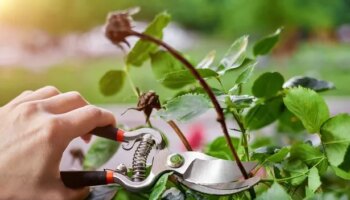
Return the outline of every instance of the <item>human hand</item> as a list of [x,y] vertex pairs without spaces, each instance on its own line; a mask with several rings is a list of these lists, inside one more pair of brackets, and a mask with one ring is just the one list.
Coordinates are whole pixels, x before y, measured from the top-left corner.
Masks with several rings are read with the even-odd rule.
[[71,140],[80,136],[87,140],[91,137],[88,133],[95,128],[115,124],[115,119],[112,113],[105,110],[88,104],[78,92],[60,93],[55,87],[48,86],[34,91],[25,91],[6,105],[0,108],[0,199],[83,199],[88,193],[88,188],[73,190],[65,187],[62,182],[59,173],[59,166],[62,155]]

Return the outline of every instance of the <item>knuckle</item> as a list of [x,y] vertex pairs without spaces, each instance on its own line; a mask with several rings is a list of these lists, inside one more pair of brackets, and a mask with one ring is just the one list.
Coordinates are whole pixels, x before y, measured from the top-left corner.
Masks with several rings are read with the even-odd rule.
[[102,110],[97,107],[93,105],[88,105],[87,107],[88,113],[90,116],[95,117],[97,118],[102,116],[103,112]]
[[60,93],[58,89],[56,87],[52,86],[46,86],[42,89],[46,92],[52,94],[59,94]]
[[73,92],[69,92],[67,93],[70,98],[76,101],[84,101],[84,100],[80,93],[76,91],[71,91]]

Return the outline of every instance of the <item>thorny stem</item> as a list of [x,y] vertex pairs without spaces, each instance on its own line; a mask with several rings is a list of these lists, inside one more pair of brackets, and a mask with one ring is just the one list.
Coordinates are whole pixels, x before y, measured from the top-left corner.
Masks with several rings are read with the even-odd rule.
[[180,129],[174,121],[171,120],[167,122],[173,129],[177,134],[180,139],[184,145],[186,149],[186,150],[190,151],[194,151],[193,150],[191,146],[186,138]]
[[[206,82],[200,75],[198,72],[189,61],[182,56],[178,51],[174,49],[170,46],[162,41],[146,34],[140,33],[135,31],[131,31],[130,34],[131,35],[138,37],[143,40],[146,40],[154,43],[166,49],[170,53],[178,60],[184,64],[193,75],[199,82],[208,95],[212,102],[216,111],[217,115],[217,120],[220,124],[222,128],[225,138],[229,147],[244,178],[248,180],[249,176],[244,167],[240,159],[234,146],[233,145],[229,135],[225,120],[225,117],[222,109],[213,92],[209,86]],[[250,194],[252,198],[253,199],[254,199],[256,195],[254,190],[249,190]]]

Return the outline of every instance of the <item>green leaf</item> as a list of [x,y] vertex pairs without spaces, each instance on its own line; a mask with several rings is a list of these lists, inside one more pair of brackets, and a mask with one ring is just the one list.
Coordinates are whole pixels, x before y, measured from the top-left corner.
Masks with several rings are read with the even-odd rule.
[[190,120],[204,113],[210,108],[211,108],[211,105],[207,98],[203,95],[189,94],[185,94],[187,95],[180,96],[173,99],[167,102],[165,106],[165,110],[163,109],[159,111],[158,110],[158,115],[164,119],[168,121],[171,120],[176,120],[180,122],[185,122]]
[[100,79],[99,84],[100,91],[101,91],[103,95],[108,96],[109,96],[113,95],[117,93],[122,89],[125,77],[125,72],[120,70],[112,70],[110,71],[109,71]]
[[278,91],[282,90],[282,86],[284,82],[284,78],[283,77],[280,73],[276,72],[266,72],[257,78],[254,83],[252,89],[252,93],[257,97],[261,97],[268,98],[274,96]]
[[318,171],[322,174],[326,171],[328,167],[328,163],[327,160],[324,155],[320,150],[318,147],[315,147],[308,143],[296,143],[291,146],[290,153],[290,159],[300,160],[305,163],[308,167],[313,167],[317,164]]
[[230,48],[227,52],[222,60],[221,59],[219,70],[223,72],[229,69],[240,67],[243,62],[246,56],[246,51],[248,44],[248,36],[242,36],[233,43]]
[[270,101],[266,102],[263,104],[259,104],[250,109],[245,117],[244,121],[247,128],[251,129],[249,130],[254,130],[259,129],[274,122],[282,113],[284,109],[284,108],[281,97]]
[[289,148],[285,147],[281,149],[276,153],[272,155],[267,158],[268,161],[277,163],[283,161],[288,154],[289,152]]
[[315,192],[321,185],[320,177],[318,171],[319,170],[315,167],[312,167],[309,172],[308,179],[308,183],[309,189],[313,192]]
[[235,84],[242,84],[247,83],[251,76],[252,76],[255,66],[255,62],[254,64],[248,65],[247,65],[246,69],[242,72],[240,73],[235,82]]
[[[190,71],[186,69],[187,70],[182,70],[166,74],[164,78],[160,80],[159,81],[165,86],[171,89],[176,89],[181,88],[187,85],[195,82],[196,80],[195,78]],[[198,72],[201,76],[203,78],[217,77],[218,75],[216,72],[210,69],[197,69]]]
[[293,77],[284,83],[283,87],[285,88],[289,88],[301,86],[302,87],[311,89],[318,92],[334,89],[335,87],[333,83],[322,80],[319,80],[311,77],[303,76],[295,76],[297,77]]
[[151,59],[151,62],[152,70],[157,80],[162,79],[168,74],[176,71],[185,70],[184,66],[169,53],[165,51],[159,51],[155,53],[150,55]]
[[210,51],[212,52],[209,52],[203,60],[199,62],[199,64],[195,67],[198,69],[205,69],[210,68],[210,66],[213,62],[215,58],[216,52],[214,51]]
[[305,128],[302,123],[301,120],[292,113],[287,109],[285,109],[283,113],[279,118],[278,130],[279,132],[283,132],[298,133],[304,130],[305,130]]
[[250,107],[256,100],[257,99],[253,96],[245,95],[222,95],[216,98],[219,100],[219,102],[222,98],[226,105],[226,107],[230,108],[241,109]]
[[334,166],[339,166],[343,161],[350,143],[350,136],[349,132],[350,128],[350,114],[341,114],[331,118],[322,125],[321,130],[321,141],[322,141],[329,159],[329,163]]
[[169,172],[162,175],[158,180],[153,188],[149,199],[152,200],[157,200],[161,197],[162,193],[166,190],[166,185],[168,178],[173,172]]
[[250,145],[251,148],[256,149],[264,146],[268,146],[272,145],[273,141],[272,140],[274,139],[268,136],[261,137],[260,135],[260,137],[256,137]]
[[291,88],[286,91],[286,95],[283,100],[287,108],[301,120],[304,126],[308,131],[310,133],[314,133],[319,132],[321,126],[329,117],[329,111],[327,106],[323,98],[314,91],[306,88],[299,87],[297,88]]
[[[145,60],[146,61],[149,57],[149,55],[157,50],[157,45],[154,44],[148,41],[142,40],[140,39],[135,45],[127,56],[126,60],[127,64],[135,66],[141,66]],[[171,18],[169,14],[165,12],[158,14],[155,18],[148,26],[144,32],[146,34],[155,37],[159,39],[162,39],[163,34],[163,30],[168,24],[170,22],[170,18]]]
[[107,139],[101,138],[97,138],[90,147],[86,155],[85,156],[83,164],[83,168],[86,170],[92,170],[96,169],[100,167],[105,163],[114,155],[117,150],[119,146],[119,144],[114,141]]
[[261,194],[261,195],[256,198],[256,200],[291,200],[291,198],[281,185],[280,185],[276,182],[274,182],[272,186],[265,192]]
[[[139,192],[137,193],[128,191],[124,188],[122,187],[118,187],[117,193],[113,199],[114,200],[147,200],[149,199],[148,194],[143,193]],[[92,199],[96,200],[93,198],[86,198],[88,199]],[[102,200],[107,200],[106,198]]]
[[294,177],[290,179],[290,183],[295,186],[300,184],[305,180],[307,176],[308,168],[306,164],[300,160],[294,159],[289,159],[284,165],[283,169],[288,173],[289,177]]
[[274,145],[268,145],[266,146],[262,146],[258,148],[257,148],[253,151],[252,160],[257,160],[261,162],[261,163],[265,161],[267,157],[271,156],[272,155],[282,148],[279,147]]
[[[191,88],[183,90],[177,93],[173,96],[173,98],[187,94],[200,94],[207,95],[206,91],[201,87],[191,87]],[[224,92],[216,88],[211,88],[214,93],[216,96],[220,96],[225,94]]]
[[277,29],[274,33],[268,36],[267,36],[260,40],[254,45],[253,50],[254,55],[256,56],[260,55],[264,55],[270,52],[271,50],[275,45],[278,42],[281,31],[281,29]]
[[350,180],[350,172],[346,172],[346,171],[341,169],[337,167],[332,166],[332,168],[334,172],[337,176],[346,180]]
[[[234,160],[233,156],[229,148],[225,137],[223,136],[219,136],[221,137],[218,137],[213,141],[207,145],[204,151],[208,155],[222,159],[229,160]],[[238,152],[241,149],[239,145],[240,141],[240,138],[235,137],[231,137],[231,140],[233,145],[237,150]]]

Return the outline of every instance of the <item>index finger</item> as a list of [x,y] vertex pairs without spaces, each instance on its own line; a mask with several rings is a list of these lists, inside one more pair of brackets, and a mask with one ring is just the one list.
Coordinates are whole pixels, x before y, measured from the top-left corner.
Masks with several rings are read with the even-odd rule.
[[65,127],[68,128],[67,133],[70,137],[74,138],[85,135],[89,133],[94,129],[98,127],[103,127],[109,125],[116,125],[116,120],[113,114],[110,112],[104,109],[91,105],[87,105],[85,106],[66,113],[62,114],[59,115],[60,119],[67,123],[64,124],[69,124],[69,127]]

